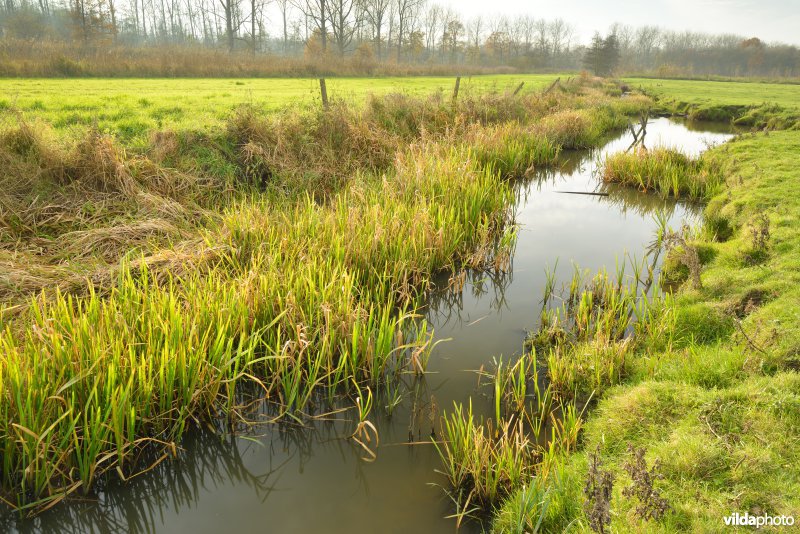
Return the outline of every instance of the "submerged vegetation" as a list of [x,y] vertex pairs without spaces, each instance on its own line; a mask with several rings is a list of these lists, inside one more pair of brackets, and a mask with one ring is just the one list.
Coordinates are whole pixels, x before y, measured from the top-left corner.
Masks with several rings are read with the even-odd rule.
[[[2,499],[13,508],[37,512],[76,492],[89,493],[101,476],[114,470],[124,479],[148,467],[138,461],[146,449],[172,454],[187,428],[222,417],[241,423],[244,406],[263,396],[278,407],[278,416],[299,422],[334,409],[337,398],[350,397],[359,411],[353,438],[369,452],[374,430],[368,420],[372,398],[405,373],[424,373],[430,342],[430,329],[416,314],[436,272],[472,268],[502,270],[508,266],[507,246],[513,242],[512,191],[506,179],[553,160],[564,143],[587,144],[646,105],[646,99],[619,99],[606,95],[597,82],[586,78],[547,93],[489,94],[457,100],[392,95],[373,98],[358,110],[336,103],[323,110],[267,115],[247,106],[234,112],[220,133],[153,131],[147,148],[127,147],[115,137],[91,128],[76,137],[59,135],[43,124],[18,117],[0,136],[0,183],[2,331],[0,338]],[[476,483],[492,499],[508,494],[527,470],[499,471]],[[575,111],[587,120],[552,139],[548,115]],[[524,441],[511,459],[487,442],[483,451],[504,466],[527,454]],[[514,425],[507,424],[504,431],[511,443]]]

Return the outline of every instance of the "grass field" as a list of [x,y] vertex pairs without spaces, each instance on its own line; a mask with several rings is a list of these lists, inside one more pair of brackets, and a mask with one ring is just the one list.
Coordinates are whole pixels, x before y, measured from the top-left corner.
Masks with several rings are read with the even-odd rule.
[[779,105],[783,107],[800,107],[800,84],[786,84],[755,82],[680,80],[641,78],[624,78],[624,81],[634,88],[641,88],[648,93],[681,101],[701,105],[727,105],[748,106],[766,103]]
[[[42,119],[60,130],[95,124],[102,130],[117,135],[124,140],[133,142],[154,129],[189,129],[199,131],[211,131],[221,127],[237,105],[250,104],[271,111],[286,107],[320,104],[319,80],[291,78],[245,79],[0,79],[0,109],[14,107],[30,119]],[[440,90],[449,95],[453,90],[455,79],[451,77],[414,77],[388,78],[332,78],[327,80],[329,97],[359,103],[369,94],[381,95],[391,92],[400,92],[415,96],[428,95]],[[512,90],[523,81],[527,90],[545,87],[559,76],[555,75],[493,75],[462,78],[460,92],[467,95],[490,90]]]
[[697,120],[730,121],[737,125],[757,129],[800,129],[800,85],[753,82],[670,80],[635,78],[629,78],[625,80],[634,88],[642,90],[657,102],[657,109],[662,112],[684,115]]

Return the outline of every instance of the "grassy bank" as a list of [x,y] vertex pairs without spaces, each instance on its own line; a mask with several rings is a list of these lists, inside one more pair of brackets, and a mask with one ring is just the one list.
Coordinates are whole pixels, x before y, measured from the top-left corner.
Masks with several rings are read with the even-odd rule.
[[[545,473],[516,486],[506,499],[495,503],[495,532],[563,531],[662,532],[725,532],[724,517],[737,513],[800,516],[798,453],[800,449],[800,376],[798,372],[800,242],[796,230],[800,217],[800,184],[793,173],[799,162],[800,134],[786,131],[744,136],[710,151],[705,157],[720,167],[726,186],[707,203],[705,228],[699,232],[664,232],[661,236],[667,257],[673,280],[687,280],[671,299],[647,299],[631,314],[625,312],[625,292],[605,278],[580,284],[566,297],[560,323],[548,311],[533,339],[538,355],[549,354],[547,373],[557,396],[591,395],[596,405],[587,415],[576,453],[559,454],[557,462],[547,462]],[[636,326],[630,337],[622,337],[612,325],[626,326],[624,319],[636,316]],[[689,272],[689,264],[698,271],[696,280]]]
[[[94,128],[65,132],[17,113],[0,135],[0,208],[0,260],[3,266],[0,347],[2,497],[10,506],[36,512],[76,492],[91,493],[99,477],[112,471],[125,479],[144,467],[137,461],[144,449],[173,453],[187,428],[221,416],[235,424],[252,397],[240,395],[245,383],[277,405],[280,416],[298,422],[333,409],[340,398],[360,399],[355,438],[367,430],[368,400],[393,387],[399,375],[423,373],[431,338],[428,326],[415,315],[436,272],[468,268],[502,270],[508,267],[507,245],[512,242],[510,179],[554,160],[562,146],[590,145],[648,104],[645,99],[611,97],[596,80],[583,80],[545,94],[496,92],[462,95],[456,103],[440,95],[426,98],[392,95],[371,98],[359,108],[336,104],[325,110],[314,107],[272,114],[252,105],[230,111],[222,129],[148,130],[145,144]],[[547,119],[560,113],[581,118],[575,126]]]
[[655,99],[657,109],[665,113],[684,115],[697,120],[730,121],[745,128],[796,129],[800,128],[800,85],[749,81],[719,81],[677,80],[642,78],[626,78],[625,81],[630,87],[640,89]]

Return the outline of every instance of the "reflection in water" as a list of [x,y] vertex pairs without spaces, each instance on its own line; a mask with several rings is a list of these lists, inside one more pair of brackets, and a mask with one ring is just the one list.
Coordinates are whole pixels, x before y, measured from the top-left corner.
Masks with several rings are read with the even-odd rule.
[[436,287],[441,288],[433,293],[430,297],[427,306],[426,314],[429,320],[435,322],[439,327],[451,324],[455,327],[463,327],[465,318],[462,312],[469,311],[465,307],[465,295],[471,301],[488,299],[488,308],[498,313],[507,308],[506,290],[513,283],[513,258],[509,270],[505,271],[481,271],[470,269],[464,271],[465,280],[463,288],[455,288],[450,284],[448,276],[440,276],[435,281]]
[[[61,505],[36,518],[20,522],[11,513],[0,519],[0,530],[27,532],[342,532],[452,532],[454,523],[444,518],[452,511],[439,488],[429,484],[444,481],[437,478],[438,456],[428,440],[441,409],[472,399],[475,412],[490,414],[489,401],[478,393],[476,370],[498,356],[520,353],[526,330],[538,324],[546,268],[562,280],[572,275],[573,263],[591,271],[612,265],[627,252],[640,256],[655,234],[655,214],[663,214],[673,227],[698,214],[695,207],[617,186],[599,184],[596,173],[605,154],[627,148],[631,135],[626,133],[595,152],[583,151],[563,154],[559,167],[541,169],[532,179],[516,182],[515,218],[520,230],[509,272],[466,272],[462,283],[450,284],[447,274],[434,281],[440,289],[431,297],[425,312],[439,342],[431,357],[426,378],[414,379],[377,399],[371,418],[378,429],[381,442],[376,462],[364,463],[362,451],[347,438],[353,431],[352,413],[340,413],[320,399],[317,412],[333,414],[307,428],[285,423],[239,427],[234,438],[224,425],[212,432],[195,432],[185,440],[177,461],[166,461],[126,483],[111,479],[93,497]],[[728,136],[729,129],[657,119],[648,123],[648,148],[661,143],[694,155]],[[250,414],[253,420],[267,420],[275,414],[263,403]],[[563,191],[604,193],[604,196],[567,194]],[[480,531],[480,524],[462,529]]]

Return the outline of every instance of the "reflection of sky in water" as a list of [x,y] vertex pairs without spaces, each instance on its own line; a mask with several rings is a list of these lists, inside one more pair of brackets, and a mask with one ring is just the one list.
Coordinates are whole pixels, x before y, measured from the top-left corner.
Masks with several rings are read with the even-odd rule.
[[[197,435],[186,441],[182,462],[166,462],[124,486],[114,481],[96,502],[72,502],[23,525],[22,531],[95,532],[394,532],[452,532],[455,523],[443,517],[451,512],[440,489],[427,484],[437,480],[438,456],[431,445],[406,446],[410,426],[415,439],[425,439],[431,430],[429,404],[432,396],[439,408],[451,408],[452,402],[473,399],[479,411],[486,411],[486,399],[476,390],[477,376],[472,371],[490,363],[493,356],[519,353],[527,329],[536,326],[546,269],[555,267],[559,281],[571,276],[574,263],[593,272],[606,265],[611,271],[627,252],[641,258],[655,231],[654,213],[665,210],[673,227],[694,214],[692,208],[623,188],[598,186],[596,154],[584,153],[565,154],[562,168],[543,170],[537,178],[517,185],[519,201],[515,217],[520,226],[512,273],[494,279],[485,273],[471,273],[462,293],[434,296],[427,316],[441,342],[432,354],[426,383],[417,386],[416,405],[423,413],[411,423],[411,401],[399,406],[390,419],[372,414],[379,428],[382,445],[376,463],[361,462],[361,452],[349,441],[336,439],[352,432],[352,424],[341,421],[316,425],[318,430],[283,432],[276,424],[259,429],[253,440]],[[646,146],[666,145],[694,154],[727,138],[723,131],[703,134],[663,118],[649,123]],[[625,150],[632,140],[628,133],[604,147],[600,152]],[[572,195],[562,191],[604,191],[610,196]],[[12,519],[0,523],[1,530],[14,530]]]

